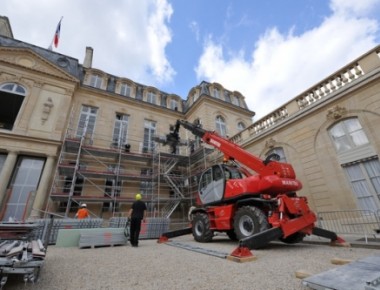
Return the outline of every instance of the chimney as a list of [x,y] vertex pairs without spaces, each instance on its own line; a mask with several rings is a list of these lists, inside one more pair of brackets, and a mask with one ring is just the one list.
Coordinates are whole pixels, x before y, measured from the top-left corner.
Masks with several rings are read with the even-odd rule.
[[13,35],[10,23],[8,17],[4,16],[0,16],[0,34],[1,36],[5,36],[13,39],[14,38]]
[[92,66],[93,52],[93,48],[89,47],[86,47],[86,52],[84,61],[83,66],[86,68],[91,68]]

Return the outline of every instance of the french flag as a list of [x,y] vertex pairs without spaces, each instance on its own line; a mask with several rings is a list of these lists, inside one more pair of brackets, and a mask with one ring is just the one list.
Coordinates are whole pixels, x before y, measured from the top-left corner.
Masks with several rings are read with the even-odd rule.
[[57,48],[59,41],[60,36],[61,22],[63,18],[62,16],[57,26],[53,39],[48,48],[49,50],[53,50],[53,43],[56,48]]
[[60,34],[61,25],[62,17],[61,20],[59,22],[57,26],[53,40],[54,45],[57,49],[58,46]]

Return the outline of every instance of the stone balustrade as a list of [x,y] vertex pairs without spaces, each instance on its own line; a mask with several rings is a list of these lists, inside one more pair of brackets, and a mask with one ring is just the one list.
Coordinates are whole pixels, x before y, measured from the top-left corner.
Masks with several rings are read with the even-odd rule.
[[359,64],[357,63],[352,66],[344,69],[342,71],[328,79],[324,80],[323,82],[318,84],[317,86],[312,88],[300,96],[295,99],[300,110],[301,110],[323,98],[327,98],[328,96],[364,74]]
[[344,87],[357,80],[363,77],[370,72],[380,68],[380,46],[378,46],[333,74],[324,79],[320,82],[291,100],[278,109],[272,112],[255,122],[244,130],[233,136],[229,139],[236,143],[240,143],[244,140],[248,140],[249,137],[259,134],[276,125],[282,121],[299,113],[309,107],[319,102],[332,96]]

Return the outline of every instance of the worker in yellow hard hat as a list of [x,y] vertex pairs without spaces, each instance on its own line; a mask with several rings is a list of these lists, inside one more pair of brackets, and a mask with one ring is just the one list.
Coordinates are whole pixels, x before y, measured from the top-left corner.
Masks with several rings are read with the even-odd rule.
[[146,205],[144,201],[142,201],[142,196],[139,192],[135,196],[135,200],[132,205],[131,209],[129,211],[128,216],[130,219],[130,241],[132,246],[134,247],[138,247],[139,236],[141,228],[141,222],[144,221],[145,223],[147,209]]

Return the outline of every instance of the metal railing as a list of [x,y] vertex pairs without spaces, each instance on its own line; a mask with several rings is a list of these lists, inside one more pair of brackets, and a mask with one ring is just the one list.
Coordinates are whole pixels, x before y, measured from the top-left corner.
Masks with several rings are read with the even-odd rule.
[[318,219],[318,226],[324,229],[332,231],[338,234],[343,234],[364,237],[366,243],[368,243],[368,237],[372,236],[376,239],[376,235],[380,229],[380,210],[376,211],[376,212],[368,210],[346,210],[342,211],[333,211],[319,212],[317,213]]
[[[43,240],[47,240],[49,245],[55,244],[57,239],[59,230],[62,229],[81,229],[94,228],[98,228],[102,227],[103,223],[103,219],[96,218],[82,219],[80,220],[76,219],[64,218],[62,219],[58,218],[54,219],[50,232],[48,234],[48,227],[51,220],[47,218],[48,219],[38,219],[31,221],[39,225],[35,233],[36,238]],[[47,238],[46,235],[50,235]]]
[[[35,219],[28,222],[34,226],[31,236],[36,239],[39,239],[46,242],[46,246],[56,244],[59,231],[67,229],[100,229],[109,227],[110,228],[125,228],[128,221],[128,217],[112,217],[108,222],[99,218],[78,219],[64,218],[57,218]],[[143,239],[150,239],[159,238],[161,234],[168,231],[170,226],[170,218],[153,218],[147,218],[141,227],[140,238]]]

